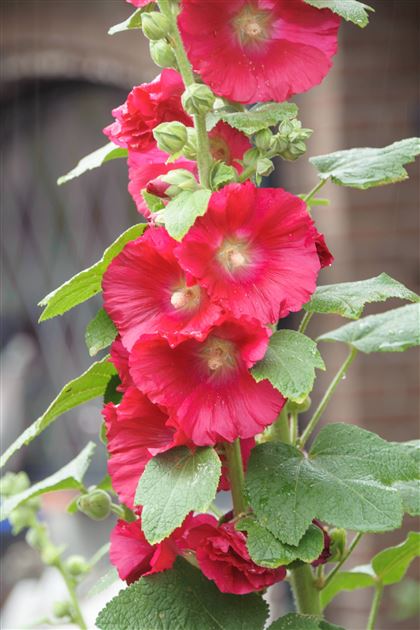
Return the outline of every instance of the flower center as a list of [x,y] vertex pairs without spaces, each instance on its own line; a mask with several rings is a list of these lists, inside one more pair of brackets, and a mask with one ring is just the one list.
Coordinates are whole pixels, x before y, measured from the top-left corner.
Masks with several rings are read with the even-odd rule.
[[216,136],[210,139],[210,149],[212,156],[215,160],[221,160],[229,164],[231,163],[231,157],[228,145],[222,138]]
[[255,43],[263,41],[267,39],[269,35],[269,29],[271,21],[271,15],[269,11],[263,10],[260,9],[253,4],[249,3],[233,18],[233,26],[237,36],[243,45],[251,43]]
[[236,241],[226,239],[218,250],[217,257],[219,261],[225,269],[232,273],[246,266],[250,261],[247,243]]
[[221,370],[224,368],[232,368],[236,366],[235,355],[235,348],[232,342],[214,336],[206,341],[200,355],[205,361],[209,370],[212,372],[216,372]]
[[172,293],[170,300],[172,306],[176,309],[195,309],[199,305],[200,299],[200,287],[197,285],[189,287],[185,287],[178,289]]

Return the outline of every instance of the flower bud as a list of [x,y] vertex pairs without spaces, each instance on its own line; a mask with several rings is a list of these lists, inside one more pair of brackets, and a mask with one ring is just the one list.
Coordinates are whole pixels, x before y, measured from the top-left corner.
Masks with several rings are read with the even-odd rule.
[[174,121],[166,123],[162,123],[153,130],[153,134],[160,150],[171,155],[180,152],[183,148],[187,141],[187,129],[185,125],[177,121]]
[[162,39],[166,37],[170,29],[170,23],[168,17],[157,11],[153,11],[149,12],[142,13],[141,21],[142,29],[145,36],[150,40],[154,41]]
[[42,548],[41,553],[41,558],[43,563],[47,565],[56,565],[58,561],[63,550],[63,547],[60,548],[48,542],[45,547]]
[[302,128],[300,120],[292,119],[294,120],[286,120],[281,123],[279,127],[279,132],[274,136],[272,145],[278,155],[280,155],[283,159],[292,161],[298,159],[302,154],[306,152],[306,148],[305,141],[309,138],[313,130]]
[[26,489],[30,486],[30,481],[28,475],[23,471],[17,473],[7,472],[0,480],[0,496],[10,496],[18,493]]
[[175,169],[160,177],[161,181],[168,186],[165,192],[166,197],[172,198],[182,192],[188,191],[189,192],[193,192],[199,188],[198,182],[192,173],[185,169]]
[[263,129],[255,134],[255,142],[256,146],[259,150],[263,152],[267,151],[270,147],[273,136],[272,132],[268,129]]
[[59,618],[58,619],[67,617],[71,617],[71,606],[70,602],[66,601],[57,601],[53,603],[53,604],[52,610],[54,617]]
[[217,190],[222,187],[229,183],[237,181],[237,172],[235,168],[224,163],[219,161],[214,163],[211,168],[209,176],[209,181],[211,190]]
[[30,528],[27,532],[25,538],[28,545],[39,551],[46,545],[48,544],[47,532],[45,526],[41,526],[36,528]]
[[65,562],[65,566],[68,571],[72,576],[76,577],[88,572],[90,570],[90,566],[83,556],[79,555],[71,555]]
[[77,506],[80,511],[93,520],[103,520],[108,517],[111,511],[111,498],[106,491],[99,489],[93,489],[93,490],[80,496],[77,501]]
[[272,161],[270,159],[266,158],[259,158],[257,162],[256,171],[258,176],[267,176],[271,174],[274,170],[274,165]]
[[287,404],[288,406],[288,410],[292,412],[303,413],[307,411],[310,408],[311,404],[311,400],[309,396],[307,396],[304,400],[300,402],[296,401],[293,401],[289,399]]
[[188,127],[187,130],[187,141],[182,151],[184,156],[188,159],[193,160],[197,159],[197,138],[195,129]]
[[158,39],[160,40],[150,42],[150,53],[151,57],[155,64],[161,67],[165,68],[167,67],[176,68],[177,66],[175,55],[170,45],[163,39]]
[[245,152],[243,159],[243,163],[245,167],[252,167],[256,169],[258,160],[260,155],[259,150],[256,148],[252,148]]
[[12,533],[16,535],[26,528],[31,526],[34,521],[34,511],[29,506],[23,505],[12,511],[8,518],[9,521],[12,527]]
[[194,83],[186,88],[182,96],[182,104],[185,111],[191,115],[208,113],[213,107],[215,100],[215,96],[210,88],[204,84]]
[[331,540],[330,549],[331,555],[328,561],[340,561],[342,558],[346,549],[347,535],[345,530],[340,528],[335,528],[329,531],[329,535]]

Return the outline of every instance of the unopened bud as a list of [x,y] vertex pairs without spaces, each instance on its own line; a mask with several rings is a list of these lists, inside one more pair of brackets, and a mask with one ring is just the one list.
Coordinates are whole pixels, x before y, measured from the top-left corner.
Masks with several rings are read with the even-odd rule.
[[217,190],[222,187],[232,182],[237,181],[237,172],[235,168],[226,164],[223,162],[216,162],[212,165],[209,176],[209,181],[211,190]]
[[274,165],[272,161],[270,159],[266,158],[258,158],[256,169],[257,175],[263,176],[267,176],[271,174],[274,170]]
[[331,561],[340,561],[344,555],[346,548],[347,541],[347,537],[346,530],[339,528],[335,528],[329,531],[329,535],[331,540],[330,547],[330,551],[331,555],[329,559]]
[[35,528],[30,528],[27,532],[25,538],[28,545],[39,551],[48,544],[46,528],[43,526]]
[[12,511],[8,518],[11,525],[13,534],[16,535],[26,528],[31,526],[34,521],[34,511],[29,507],[23,505]]
[[161,67],[165,68],[167,67],[176,68],[177,66],[175,55],[170,45],[166,41],[165,39],[158,39],[160,40],[150,42],[150,53],[151,57],[155,64]]
[[108,517],[111,511],[111,498],[106,491],[99,489],[95,489],[85,494],[80,496],[77,502],[78,509],[88,517],[94,520],[103,520]]
[[181,192],[193,192],[197,190],[199,186],[197,180],[191,172],[185,169],[175,169],[160,177],[160,179],[169,186],[166,190],[166,197],[173,198]]
[[286,120],[281,123],[279,127],[279,132],[273,138],[272,146],[278,155],[280,155],[283,159],[292,161],[297,159],[306,152],[306,146],[305,141],[309,138],[312,133],[311,129],[302,128],[300,120],[294,119],[292,120]]
[[18,493],[26,489],[30,486],[30,481],[28,475],[22,471],[17,473],[7,472],[0,480],[0,496],[10,496]]
[[70,574],[75,577],[86,573],[90,570],[90,566],[83,556],[79,555],[71,555],[65,562],[65,566]]
[[159,149],[171,155],[178,153],[182,150],[187,141],[187,128],[183,123],[176,121],[171,121],[173,122],[162,123],[153,130],[154,137],[158,145]]
[[187,141],[182,151],[183,154],[187,159],[194,160],[197,158],[197,137],[195,129],[191,127],[187,127]]
[[245,167],[252,167],[256,169],[258,160],[260,156],[259,150],[256,148],[252,148],[245,152],[243,159],[243,163]]
[[255,143],[257,148],[262,152],[267,151],[270,147],[273,136],[272,132],[268,129],[263,129],[255,134]]
[[53,605],[52,610],[54,617],[58,618],[59,619],[67,617],[71,617],[71,606],[70,602],[64,601],[56,601]]
[[311,404],[311,400],[309,396],[307,396],[304,400],[300,401],[293,401],[289,398],[287,405],[288,410],[292,412],[303,413],[307,411],[310,408]]
[[141,21],[142,29],[145,36],[150,40],[154,41],[162,39],[166,37],[170,29],[170,23],[168,17],[157,11],[142,13]]
[[43,563],[47,565],[55,565],[58,561],[63,550],[63,548],[59,548],[49,542],[45,547],[42,548],[41,553],[41,558]]
[[195,83],[186,88],[182,96],[182,104],[185,111],[191,115],[208,113],[213,107],[215,100],[215,96],[211,89],[207,85]]

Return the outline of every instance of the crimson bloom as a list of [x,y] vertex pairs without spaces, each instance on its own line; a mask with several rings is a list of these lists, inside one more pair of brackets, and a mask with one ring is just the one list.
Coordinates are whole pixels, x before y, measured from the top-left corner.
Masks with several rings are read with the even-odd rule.
[[320,264],[316,244],[318,234],[302,200],[281,189],[258,189],[250,181],[243,184],[230,184],[212,195],[206,214],[198,219],[175,251],[181,266],[195,277],[207,290],[211,298],[236,317],[244,315],[254,317],[264,324],[276,322],[291,311],[299,311],[315,290]]
[[140,8],[146,6],[146,5],[152,3],[150,2],[154,0],[125,0],[129,3],[138,8]]
[[111,346],[110,353],[110,360],[116,368],[121,384],[117,387],[117,391],[124,392],[130,387],[134,385],[134,384],[129,373],[128,361],[129,357],[127,349],[123,345],[120,337],[118,336]]
[[293,95],[304,92],[321,82],[328,72],[332,64],[331,59],[337,50],[337,36],[340,18],[328,9],[320,10],[308,5],[302,0],[194,0],[182,0],[182,9],[178,22],[185,47],[194,69],[216,94],[241,103],[254,103],[258,101],[285,101]]
[[195,280],[187,275],[179,265],[173,251],[178,243],[169,236],[164,228],[150,227],[140,238],[127,244],[119,255],[112,261],[103,277],[104,307],[118,329],[125,347],[130,350],[139,337],[146,333],[163,335],[172,346],[189,336],[202,340],[209,329],[221,316],[221,308],[210,302],[205,290],[198,285]]
[[206,522],[191,525],[184,535],[183,542],[184,546],[195,552],[197,560],[202,571],[206,577],[214,581],[221,592],[241,595],[260,590],[284,579],[286,575],[286,570],[283,566],[276,569],[269,569],[256,565],[251,559],[246,547],[246,537],[244,533],[237,531],[232,523],[224,523],[220,525],[214,517],[207,516]]
[[164,69],[161,74],[150,83],[145,83],[139,86],[134,87],[129,94],[125,103],[114,109],[112,113],[116,120],[103,130],[110,140],[119,146],[134,151],[145,151],[157,145],[153,135],[153,129],[162,122],[179,121],[191,127],[192,121],[182,108],[181,96],[185,88],[180,74],[172,69]]
[[231,442],[237,438],[252,438],[275,420],[285,401],[281,394],[266,380],[257,383],[247,370],[258,360],[262,358],[267,348],[269,335],[268,330],[255,321],[226,319],[223,323],[212,327],[202,343],[190,338],[172,349],[165,339],[157,335],[143,336],[135,345],[130,354],[130,373],[136,385],[154,402],[165,406],[173,413],[180,430],[197,445],[212,445],[220,441]]
[[109,403],[102,409],[105,420],[107,439],[107,449],[109,454],[108,469],[114,488],[122,502],[133,508],[136,489],[140,478],[149,460],[158,453],[163,452],[175,446],[186,443],[185,437],[167,424],[169,418],[167,413],[152,403],[147,397],[134,387],[129,387],[125,393],[119,405]]
[[249,140],[245,135],[221,120],[209,133],[210,152],[215,160],[220,160],[236,168],[238,172],[242,172],[242,167],[239,163],[239,160],[242,160],[244,155],[252,146]]

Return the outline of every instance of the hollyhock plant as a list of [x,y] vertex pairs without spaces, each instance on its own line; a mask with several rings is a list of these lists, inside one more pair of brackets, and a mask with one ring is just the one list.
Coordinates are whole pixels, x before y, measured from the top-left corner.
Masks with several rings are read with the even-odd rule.
[[182,10],[177,21],[188,56],[194,69],[217,95],[242,103],[252,103],[272,100],[282,102],[294,95],[304,92],[321,82],[331,68],[332,58],[337,50],[337,34],[341,19],[328,9],[320,10],[310,6],[302,0],[232,0],[228,2],[215,0],[182,0]]
[[240,174],[242,171],[242,167],[239,161],[243,159],[244,154],[253,146],[245,135],[221,120],[209,133],[210,152],[215,160],[221,160],[227,164],[235,167]]
[[181,95],[184,90],[182,79],[178,72],[172,69],[164,69],[161,74],[150,83],[145,83],[132,89],[127,98],[126,102],[112,111],[115,122],[105,127],[103,131],[111,141],[121,147],[134,151],[146,151],[156,146],[156,142],[153,136],[153,129],[162,122],[179,121],[187,125],[192,126],[192,120],[184,111],[181,104]]
[[205,290],[198,285],[195,280],[183,271],[174,255],[174,248],[177,243],[169,236],[164,228],[151,227],[138,239],[127,244],[121,253],[112,261],[103,277],[104,307],[118,329],[125,347],[130,350],[139,337],[145,333],[163,335],[172,346],[190,336],[201,340],[205,337],[209,329],[221,316],[221,308],[210,301]]
[[221,441],[231,442],[237,438],[252,438],[276,419],[285,402],[283,396],[267,381],[256,382],[247,370],[263,357],[268,344],[269,332],[255,320],[235,320],[226,318],[223,322],[211,328],[204,340],[200,342],[193,339],[184,341],[174,348],[170,347],[168,341],[157,335],[143,336],[135,345],[130,354],[130,373],[136,385],[154,402],[165,406],[175,414],[180,429],[197,445],[212,445]]
[[207,522],[191,526],[184,535],[183,540],[186,547],[194,551],[201,570],[207,578],[214,581],[221,592],[242,595],[261,590],[282,580],[286,577],[286,570],[283,566],[276,569],[269,569],[256,565],[251,559],[246,546],[246,535],[242,532],[236,530],[233,523],[229,522],[218,525],[218,521],[212,517],[208,517]]
[[210,297],[237,317],[244,315],[254,317],[264,324],[273,323],[290,312],[300,310],[314,292],[320,265],[316,243],[318,234],[302,200],[281,189],[258,189],[250,181],[243,184],[230,184],[212,195],[206,214],[198,219],[175,251],[182,267],[198,279],[199,283],[207,289]]

